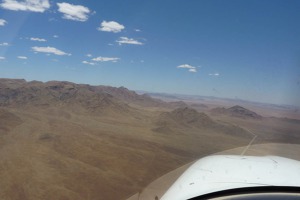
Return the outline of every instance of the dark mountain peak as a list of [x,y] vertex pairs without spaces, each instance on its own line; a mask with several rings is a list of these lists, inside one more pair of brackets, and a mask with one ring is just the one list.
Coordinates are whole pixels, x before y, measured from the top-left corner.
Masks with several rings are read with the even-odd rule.
[[128,91],[126,92],[131,91],[129,89],[123,86],[119,86],[121,87],[116,88],[123,91]]
[[195,115],[199,114],[196,110],[188,107],[181,107],[183,108],[178,108],[172,111],[171,114],[174,116],[180,117],[187,116],[197,116]]
[[234,116],[238,117],[247,118],[260,119],[263,117],[261,116],[256,113],[245,108],[238,105],[232,107],[227,109],[228,112]]
[[97,90],[103,92],[105,92],[111,94],[121,100],[129,104],[135,104],[141,106],[149,107],[153,107],[166,106],[167,103],[157,99],[153,99],[153,98],[146,94],[139,95],[134,91],[132,91],[122,86],[117,88],[116,87],[106,86],[96,86]]
[[[97,86],[93,86],[81,84],[76,84],[71,82],[63,81],[50,81],[45,83],[37,81],[25,82],[27,81],[18,81],[16,84],[14,80],[10,81],[4,80],[3,82],[0,78],[0,84],[6,85],[5,89],[0,90],[0,106],[21,107],[19,108],[37,106],[44,106],[67,107],[73,110],[84,108],[90,111],[96,112],[100,111],[102,112],[106,111],[113,112],[120,112],[129,111],[129,106],[124,102],[116,97],[112,94],[103,91],[97,90]],[[6,84],[9,82],[11,84]]]
[[200,113],[194,109],[188,107],[184,107],[182,108],[178,108],[170,112],[166,112],[161,114],[160,116],[159,123],[163,124],[170,123],[181,124],[194,126],[199,127],[206,127],[214,124],[213,120],[208,116],[204,113]]
[[249,111],[247,109],[241,106],[237,105],[233,106],[229,108],[228,109],[228,110],[239,111],[243,112],[244,111]]
[[47,87],[53,89],[66,89],[75,88],[75,85],[77,85],[71,82],[63,81],[48,81],[50,82],[46,82],[45,85]]
[[19,86],[27,82],[26,81],[25,79],[12,79],[0,78],[0,88],[4,89],[7,88],[14,88]]
[[261,116],[256,113],[241,106],[237,105],[236,105],[232,107],[225,109],[227,108],[220,108],[220,107],[212,109],[211,112],[215,114],[224,114],[229,116],[241,118],[246,119],[262,119],[262,116]]
[[1,82],[4,83],[24,83],[27,81],[24,79],[14,79],[4,78],[0,78]]

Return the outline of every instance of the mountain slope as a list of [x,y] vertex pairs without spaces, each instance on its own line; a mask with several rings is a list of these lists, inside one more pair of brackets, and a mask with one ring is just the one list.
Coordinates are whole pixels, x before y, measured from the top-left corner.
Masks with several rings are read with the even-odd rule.
[[156,122],[160,125],[161,124],[166,124],[174,126],[180,125],[187,126],[192,126],[196,127],[201,128],[207,127],[215,125],[215,122],[208,116],[206,114],[197,112],[195,109],[185,107],[183,108],[178,108],[170,112],[165,112],[160,115],[158,121]]
[[85,85],[62,81],[52,81],[44,83],[36,81],[28,82],[21,80],[16,80],[0,79],[0,106],[5,107],[25,108],[52,107],[66,107],[75,112],[84,110],[91,113],[105,114],[114,113],[120,113],[127,114],[136,110],[134,109],[114,95],[101,91],[95,86]]
[[7,133],[7,132],[23,122],[18,116],[4,109],[0,109],[0,135],[4,134],[2,133]]
[[225,134],[228,136],[233,136],[243,138],[252,138],[251,134],[249,132],[238,126],[230,124],[225,124],[212,120],[208,115],[204,113],[200,113],[194,109],[186,107],[184,108],[179,108],[174,110],[170,112],[165,112],[161,113],[155,123],[157,127],[152,130],[159,133],[172,134],[178,133],[181,134],[188,134],[193,132],[197,134],[205,134],[209,133],[215,136]]
[[229,116],[234,117],[245,119],[255,119],[257,120],[262,119],[262,116],[252,111],[240,106],[237,105],[232,107],[225,109],[227,108],[220,108],[220,107],[212,109],[211,112],[211,113],[216,114],[220,114]]
[[[200,157],[222,150],[248,144],[250,137],[240,127],[223,125],[204,114],[185,107],[173,110],[160,107],[152,109],[149,105],[154,105],[144,96],[140,96],[123,88],[112,88],[103,90],[102,86],[94,86],[58,81],[43,82],[33,81],[1,79],[0,84],[0,195],[0,199],[24,200],[55,199],[77,200],[94,199],[124,199],[146,186],[149,182],[175,168]],[[145,100],[145,104],[138,104]]]

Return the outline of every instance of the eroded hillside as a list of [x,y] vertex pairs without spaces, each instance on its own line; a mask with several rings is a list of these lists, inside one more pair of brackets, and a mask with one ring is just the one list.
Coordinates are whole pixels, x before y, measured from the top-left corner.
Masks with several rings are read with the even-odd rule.
[[0,84],[0,158],[0,199],[68,199],[72,200],[99,199],[124,199],[139,191],[149,183],[169,171],[200,157],[226,149],[247,145],[253,136],[248,131],[237,125],[218,121],[210,117],[206,114],[187,107],[174,109],[173,105],[165,107],[160,111],[160,106],[169,104],[146,96],[142,96],[123,88],[109,88],[98,86],[80,85],[68,82],[28,82],[21,80],[1,79]]

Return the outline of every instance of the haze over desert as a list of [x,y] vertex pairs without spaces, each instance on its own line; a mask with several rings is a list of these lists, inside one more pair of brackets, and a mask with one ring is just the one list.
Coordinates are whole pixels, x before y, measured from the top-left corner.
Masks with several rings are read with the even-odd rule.
[[[150,183],[164,174],[204,156],[229,149],[245,146],[256,136],[252,144],[273,143],[300,143],[300,123],[299,118],[271,117],[263,112],[256,113],[241,106],[234,106],[223,108],[225,104],[213,105],[195,101],[163,101],[146,94],[140,95],[123,87],[119,88],[104,86],[93,86],[68,82],[53,81],[44,83],[37,81],[28,82],[20,79],[0,79],[0,175],[0,199],[10,199],[14,200],[35,199],[125,199],[140,191]],[[255,109],[265,111],[259,106]],[[289,111],[284,111],[283,116]]]

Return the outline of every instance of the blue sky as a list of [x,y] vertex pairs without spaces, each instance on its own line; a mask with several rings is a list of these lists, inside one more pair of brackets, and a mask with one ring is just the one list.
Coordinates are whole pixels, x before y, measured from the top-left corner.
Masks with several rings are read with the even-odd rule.
[[125,86],[130,89],[183,94],[190,94],[243,99],[247,100],[280,104],[300,105],[300,1],[293,0],[218,0],[153,0],[149,1],[135,0],[78,0],[66,1],[28,0],[24,1],[8,0],[1,0],[0,7],[0,78],[24,78],[28,80],[64,80],[95,85]]

